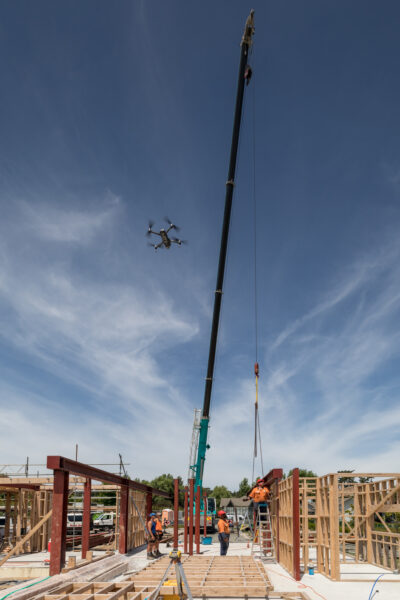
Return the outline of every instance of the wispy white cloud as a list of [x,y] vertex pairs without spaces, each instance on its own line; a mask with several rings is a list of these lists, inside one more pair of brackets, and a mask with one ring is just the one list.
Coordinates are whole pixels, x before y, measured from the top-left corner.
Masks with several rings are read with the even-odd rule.
[[23,201],[19,203],[21,209],[23,226],[27,233],[47,241],[86,244],[90,243],[95,235],[114,219],[117,214],[117,209],[120,204],[120,199],[109,191],[106,195],[106,206],[101,210],[84,211],[66,207],[61,209],[55,205],[44,203],[40,204]]
[[[34,460],[42,462],[45,453],[63,452],[79,441],[83,460],[94,460],[101,455],[106,463],[108,454],[116,455],[120,448],[136,461],[136,473],[144,477],[159,474],[160,470],[176,470],[177,466],[171,466],[168,450],[172,440],[185,430],[188,438],[191,425],[191,407],[176,386],[179,370],[167,373],[158,357],[174,348],[185,344],[198,334],[199,326],[193,312],[177,305],[168,293],[148,280],[137,278],[129,284],[107,276],[106,268],[98,278],[71,267],[69,249],[54,255],[50,249],[55,242],[85,242],[88,252],[97,254],[101,264],[102,244],[96,242],[96,235],[116,226],[122,210],[117,201],[105,209],[90,212],[75,210],[71,212],[43,205],[34,209],[23,204],[12,231],[13,239],[3,227],[3,247],[0,253],[0,309],[9,316],[0,322],[0,336],[3,344],[21,353],[27,363],[58,379],[67,397],[71,386],[79,391],[79,401],[71,397],[67,411],[61,399],[47,403],[50,388],[40,385],[42,395],[23,394],[27,382],[11,385],[3,391],[1,403],[7,410],[4,415],[8,422],[13,424],[3,438],[7,438],[14,453],[23,448],[19,459],[14,455],[12,462],[24,460],[23,455],[43,453],[42,460],[38,455]],[[31,252],[11,252],[13,244],[22,240]],[[16,443],[20,439],[28,421],[33,433],[25,437],[21,447]],[[176,463],[183,471],[186,466],[186,456],[180,455]],[[143,448],[149,448],[144,457]],[[46,437],[46,430],[53,432]],[[15,240],[16,230],[20,237]]]
[[[283,467],[286,471],[295,466],[311,468],[321,474],[343,468],[353,468],[365,471],[398,471],[398,442],[400,378],[393,362],[400,360],[400,335],[396,325],[400,317],[400,244],[397,237],[389,237],[380,249],[371,248],[371,254],[357,259],[341,274],[332,276],[331,284],[319,297],[310,297],[311,309],[287,325],[267,349],[260,382],[260,405],[265,468]],[[226,446],[220,439],[230,439],[229,458],[231,464],[240,465],[249,477],[254,394],[254,383],[249,381],[246,385],[229,389],[217,412],[223,424],[213,421],[213,436],[217,443],[218,464],[222,466]],[[235,428],[238,418],[237,413],[241,415],[242,425],[240,432]],[[239,479],[232,477],[232,486],[237,485]],[[228,415],[229,426],[222,415]]]

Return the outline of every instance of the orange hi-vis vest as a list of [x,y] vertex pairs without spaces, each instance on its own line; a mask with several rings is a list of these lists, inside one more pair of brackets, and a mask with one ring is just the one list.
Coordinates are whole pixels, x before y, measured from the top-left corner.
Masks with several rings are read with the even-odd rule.
[[161,522],[157,517],[156,522],[156,531],[161,532],[163,531],[162,527],[162,523]]
[[249,495],[256,503],[264,502],[266,501],[268,497],[269,491],[267,487],[261,488],[255,487],[251,492]]
[[219,533],[223,533],[230,534],[230,530],[228,521],[224,520],[225,519],[220,519],[218,522],[218,531]]

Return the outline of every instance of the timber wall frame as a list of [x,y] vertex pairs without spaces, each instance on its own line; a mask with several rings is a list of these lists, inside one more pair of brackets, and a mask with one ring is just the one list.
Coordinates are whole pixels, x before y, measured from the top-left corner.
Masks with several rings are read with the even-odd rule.
[[[47,550],[48,541],[50,536],[50,519],[42,520],[50,512],[52,501],[52,490],[41,489],[38,485],[9,482],[5,483],[0,479],[1,512],[5,517],[5,521],[3,547],[17,546],[15,554],[18,555],[25,552],[34,552]],[[35,529],[40,522],[44,522],[27,541],[23,542],[26,532]]]
[[[273,469],[263,480],[270,490],[269,504],[276,557],[277,561],[297,580],[301,579],[301,570],[306,571],[312,555],[316,555],[317,571],[335,581],[341,581],[340,564],[347,562],[364,562],[392,570],[398,569],[400,565],[400,534],[391,531],[382,515],[386,513],[400,513],[400,473],[334,473],[319,477],[299,477],[299,470],[294,468],[291,477],[283,479],[282,469]],[[372,480],[361,484],[353,480],[360,477]],[[376,530],[376,523],[380,523],[383,530]]]
[[85,478],[83,504],[82,541],[82,557],[86,558],[86,553],[89,547],[91,495],[92,480],[115,484],[119,489],[118,549],[121,554],[125,554],[129,550],[144,543],[145,534],[143,526],[138,530],[140,518],[133,504],[134,499],[140,512],[146,516],[151,512],[153,495],[170,498],[169,494],[165,492],[140,483],[61,456],[47,456],[47,468],[54,470],[53,497],[53,509],[51,534],[50,575],[59,574],[65,563],[68,502],[69,478],[71,474],[80,476]]

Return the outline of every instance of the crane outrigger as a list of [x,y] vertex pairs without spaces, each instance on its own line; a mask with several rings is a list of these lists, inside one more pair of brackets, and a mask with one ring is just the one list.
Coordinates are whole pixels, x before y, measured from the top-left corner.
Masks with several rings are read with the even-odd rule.
[[[210,407],[214,369],[223,287],[232,202],[234,189],[238,147],[245,85],[249,83],[252,72],[248,62],[248,57],[254,31],[254,10],[251,10],[246,22],[241,44],[241,48],[238,79],[232,138],[230,157],[226,186],[225,205],[215,294],[208,363],[202,413],[200,420],[196,463],[190,467],[194,481],[195,493],[200,486],[200,497],[202,497],[203,477],[206,452],[209,447],[207,442],[210,416]],[[202,507],[202,510],[207,510],[207,507]]]

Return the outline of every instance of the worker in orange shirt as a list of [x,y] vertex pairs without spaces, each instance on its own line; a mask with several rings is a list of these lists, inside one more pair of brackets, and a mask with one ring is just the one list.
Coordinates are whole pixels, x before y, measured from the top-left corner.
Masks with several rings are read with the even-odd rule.
[[220,542],[220,555],[224,557],[227,553],[229,545],[230,533],[230,529],[227,515],[225,511],[221,510],[217,514],[219,518],[218,525],[218,538]]
[[155,550],[157,555],[160,556],[162,555],[159,550],[159,545],[163,535],[163,531],[161,519],[161,513],[157,513],[155,521],[156,521],[155,532],[156,537]]
[[[257,514],[260,508],[266,507],[266,503],[269,495],[269,490],[264,483],[262,479],[258,479],[255,486],[253,488],[247,495],[247,497],[245,500],[253,499],[254,509],[254,514]],[[265,512],[266,516],[266,509],[264,510],[260,510],[261,519]]]

